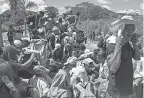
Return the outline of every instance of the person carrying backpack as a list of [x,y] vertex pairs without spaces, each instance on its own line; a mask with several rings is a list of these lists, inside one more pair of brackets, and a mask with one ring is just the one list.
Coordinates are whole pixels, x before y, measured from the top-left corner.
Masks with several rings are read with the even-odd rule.
[[96,98],[95,92],[94,91],[94,87],[92,83],[88,81],[88,77],[85,69],[83,66],[77,66],[80,67],[76,69],[78,69],[75,73],[75,74],[79,79],[80,77],[81,82],[77,83],[79,84],[74,85],[73,89],[74,91],[73,90],[74,94],[74,98]]

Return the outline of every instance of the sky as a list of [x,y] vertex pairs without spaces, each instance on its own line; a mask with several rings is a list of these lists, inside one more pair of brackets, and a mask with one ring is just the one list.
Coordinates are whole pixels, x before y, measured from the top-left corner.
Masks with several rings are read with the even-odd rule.
[[[144,5],[143,0],[29,0],[31,1],[35,2],[39,7],[39,10],[43,8],[47,5],[48,6],[54,6],[58,8],[61,14],[62,13],[66,11],[64,8],[64,6],[75,6],[75,5],[83,2],[88,1],[91,3],[93,3],[102,7],[107,8],[107,9],[115,12],[124,13],[134,13],[136,12],[141,14],[143,13]],[[2,11],[9,9],[8,5],[5,2],[5,0],[0,0],[0,6],[1,4],[0,12],[4,12]],[[27,1],[29,1],[27,0],[25,0]]]

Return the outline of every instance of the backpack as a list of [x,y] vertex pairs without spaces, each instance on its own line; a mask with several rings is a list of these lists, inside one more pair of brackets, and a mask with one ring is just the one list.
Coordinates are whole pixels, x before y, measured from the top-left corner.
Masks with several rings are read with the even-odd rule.
[[84,32],[79,30],[75,32],[78,34],[77,35],[76,38],[76,42],[80,44],[81,43],[83,43],[85,39]]
[[96,97],[91,90],[91,83],[87,83],[85,87],[84,88],[81,84],[77,84],[75,87],[80,91],[80,95],[79,98],[96,98]]

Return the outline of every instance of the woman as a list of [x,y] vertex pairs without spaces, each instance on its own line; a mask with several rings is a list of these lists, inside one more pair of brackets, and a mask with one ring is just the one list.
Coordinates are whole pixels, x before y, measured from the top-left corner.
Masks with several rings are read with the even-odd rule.
[[75,60],[77,59],[69,59],[64,65],[63,69],[60,69],[56,75],[53,80],[53,84],[51,85],[50,92],[50,98],[72,98],[72,94],[70,82],[70,76],[69,72],[74,66],[75,68],[76,63]]
[[[118,31],[119,29],[119,32],[115,48],[114,53],[111,54],[111,56],[108,61],[108,65],[110,70],[110,76],[108,88],[108,92],[112,97],[117,98],[128,98],[133,92],[133,69],[132,58],[136,59],[134,60],[139,60],[140,58],[140,54],[138,48],[136,44],[137,40],[135,36],[133,36],[136,27],[135,25],[136,23],[131,16],[123,16],[120,20],[116,20],[116,21],[112,23],[112,26]],[[113,92],[114,91],[116,92]]]

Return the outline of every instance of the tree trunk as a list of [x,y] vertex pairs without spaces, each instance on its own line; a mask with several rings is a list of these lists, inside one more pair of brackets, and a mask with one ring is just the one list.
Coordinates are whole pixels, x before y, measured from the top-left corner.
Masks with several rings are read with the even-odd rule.
[[2,24],[0,24],[0,47],[3,47],[3,42],[2,29]]

